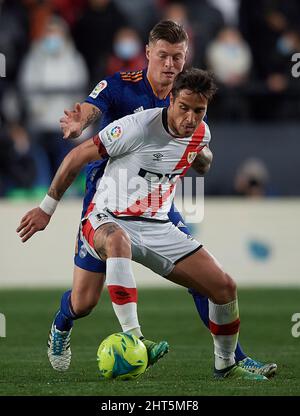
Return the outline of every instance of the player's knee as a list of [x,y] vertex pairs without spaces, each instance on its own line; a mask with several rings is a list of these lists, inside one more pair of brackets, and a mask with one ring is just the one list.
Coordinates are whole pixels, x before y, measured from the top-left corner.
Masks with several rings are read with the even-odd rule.
[[236,296],[236,293],[237,289],[235,281],[228,275],[226,273],[226,281],[225,286],[229,296],[233,298],[237,297]]
[[126,257],[131,256],[131,242],[130,238],[127,233],[123,230],[122,229],[118,229],[108,236],[107,236],[105,249],[107,257]]
[[236,285],[235,281],[227,274],[225,272],[220,280],[220,284],[218,292],[216,296],[217,303],[228,303],[235,299],[236,297]]

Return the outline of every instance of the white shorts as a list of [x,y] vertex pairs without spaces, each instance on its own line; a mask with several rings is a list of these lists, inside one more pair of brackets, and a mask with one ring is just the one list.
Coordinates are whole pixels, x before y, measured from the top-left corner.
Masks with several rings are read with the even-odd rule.
[[95,208],[81,224],[81,238],[90,254],[97,259],[102,260],[94,249],[93,239],[95,230],[104,224],[113,222],[119,225],[129,236],[131,240],[132,254],[133,260],[143,265],[158,274],[166,277],[170,274],[176,263],[200,249],[202,245],[192,237],[187,235],[178,229],[175,225],[170,222],[154,222],[138,220],[127,220],[116,218],[108,212],[104,210],[100,212]]

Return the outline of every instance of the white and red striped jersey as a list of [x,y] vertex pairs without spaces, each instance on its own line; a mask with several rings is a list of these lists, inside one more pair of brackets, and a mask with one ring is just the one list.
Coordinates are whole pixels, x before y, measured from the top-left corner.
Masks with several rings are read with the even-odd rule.
[[110,157],[102,177],[99,183],[93,201],[99,210],[106,209],[115,216],[121,218],[162,221],[167,221],[169,212],[175,193],[177,183],[180,177],[184,175],[197,155],[210,140],[210,132],[207,124],[203,121],[191,137],[177,138],[170,134],[167,124],[167,108],[154,108],[130,115],[113,122],[101,131],[93,140],[98,147],[100,153],[106,152]]

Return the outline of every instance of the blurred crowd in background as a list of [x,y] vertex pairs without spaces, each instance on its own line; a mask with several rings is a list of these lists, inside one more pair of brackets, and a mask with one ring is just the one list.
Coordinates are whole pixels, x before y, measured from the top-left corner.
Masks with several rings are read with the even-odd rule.
[[[187,65],[192,65],[213,70],[217,79],[219,90],[216,98],[209,108],[209,122],[253,122],[286,120],[297,121],[300,114],[300,81],[291,74],[291,57],[296,52],[300,52],[300,2],[296,0],[190,0],[181,1],[155,0],[0,0],[0,53],[6,57],[6,77],[0,78],[0,196],[37,196],[44,193],[62,159],[74,144],[63,141],[58,122],[65,108],[71,109],[75,102],[82,102],[97,83],[104,77],[120,70],[134,70],[146,67],[144,48],[151,28],[161,19],[171,19],[183,24],[189,35],[190,43]],[[243,182],[239,175],[252,170],[267,180],[268,174],[267,169],[260,160],[249,160],[240,170],[236,179],[235,194],[243,194],[240,190]],[[256,180],[253,176],[250,193],[261,194]],[[82,193],[80,179],[75,192]]]

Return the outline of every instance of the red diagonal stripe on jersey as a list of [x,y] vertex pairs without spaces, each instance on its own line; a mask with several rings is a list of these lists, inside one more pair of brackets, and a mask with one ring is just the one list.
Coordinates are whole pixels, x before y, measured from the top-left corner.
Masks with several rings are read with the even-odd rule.
[[142,199],[137,201],[129,207],[122,211],[115,211],[114,214],[118,216],[121,215],[127,215],[142,216],[150,206],[151,210],[151,216],[154,216],[158,210],[163,204],[170,195],[174,188],[174,184],[171,184],[169,189],[163,194],[161,194],[161,185],[158,186],[152,193],[148,193],[148,195]]
[[151,216],[154,216],[157,212],[162,206],[163,204],[169,197],[173,191],[175,184],[171,184],[169,188],[163,195],[158,198],[158,204],[155,208],[155,206],[152,207]]
[[187,170],[191,165],[188,160],[188,156],[190,152],[195,152],[199,153],[202,150],[203,146],[201,147],[200,145],[204,137],[205,133],[205,123],[203,122],[202,121],[192,136],[190,143],[188,144],[182,157],[174,169],[175,171],[184,168],[183,172],[181,174],[183,177]]
[[233,335],[239,332],[240,323],[240,319],[239,318],[234,321],[228,324],[219,325],[209,320],[209,328],[212,334],[215,335]]
[[[142,199],[137,201],[129,207],[122,211],[115,211],[114,214],[118,216],[121,215],[127,215],[142,216],[150,206],[151,208],[151,216],[154,216],[173,191],[175,184],[171,184],[168,190],[161,196],[161,184],[152,192]],[[179,162],[177,164],[173,171],[185,168],[184,169],[180,176],[184,175],[186,171],[191,165],[188,161],[188,154],[193,151],[198,153],[202,150],[203,146],[200,146],[205,134],[205,124],[203,121],[198,127],[191,138],[190,142],[187,146],[183,155]]]
[[121,215],[129,215],[140,216],[144,214],[150,205],[149,206],[149,201],[151,204],[151,200],[155,198],[155,199],[159,198],[159,186],[158,188],[153,191],[153,192],[148,194],[147,196],[140,200],[138,200],[133,204],[129,207],[127,208],[123,211],[115,211],[114,214],[118,216]]
[[111,299],[112,302],[118,305],[122,305],[133,302],[137,303],[137,289],[135,288],[128,288],[123,286],[115,285],[107,285],[107,286]]

